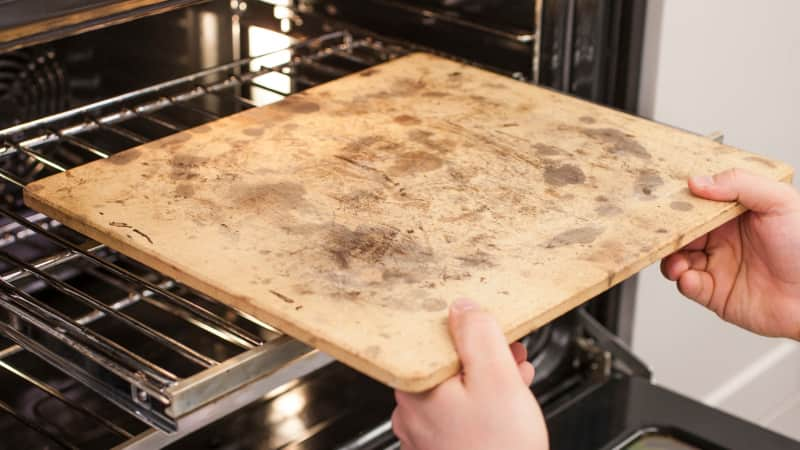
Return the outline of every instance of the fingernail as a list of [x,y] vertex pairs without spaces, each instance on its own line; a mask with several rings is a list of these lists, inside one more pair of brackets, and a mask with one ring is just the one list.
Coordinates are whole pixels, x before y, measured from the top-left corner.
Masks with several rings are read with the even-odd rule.
[[696,186],[703,187],[710,186],[714,184],[714,180],[712,177],[708,176],[694,176],[693,178],[692,176],[692,181]]
[[457,299],[451,306],[451,311],[455,313],[462,313],[471,310],[479,309],[479,305],[472,301],[468,299]]

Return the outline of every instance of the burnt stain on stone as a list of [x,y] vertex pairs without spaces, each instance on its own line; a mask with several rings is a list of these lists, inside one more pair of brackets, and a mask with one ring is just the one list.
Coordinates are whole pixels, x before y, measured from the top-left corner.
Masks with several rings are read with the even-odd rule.
[[334,263],[341,269],[349,269],[355,261],[370,265],[379,264],[388,259],[394,264],[402,260],[411,261],[415,263],[427,261],[432,257],[432,252],[422,247],[414,240],[413,235],[409,235],[394,227],[383,225],[374,226],[360,225],[354,229],[341,225],[335,224],[328,227],[326,250]]
[[380,73],[380,71],[376,69],[368,69],[360,72],[359,71],[359,76],[364,77],[370,77],[379,73]]
[[[451,151],[446,142],[436,142],[433,138],[435,133],[422,129],[413,129],[408,131],[407,136],[412,141],[420,144],[438,153],[447,153]],[[451,146],[454,144],[450,143],[448,144]]]
[[175,195],[180,197],[187,198],[192,197],[195,191],[194,186],[190,184],[182,183],[184,184],[178,184],[175,189]]
[[296,301],[285,295],[273,290],[269,290],[270,293],[284,302],[288,304],[292,304]]
[[341,155],[334,155],[334,157],[347,163],[354,166],[380,176],[384,181],[392,185],[396,185],[399,184],[382,171],[366,164],[360,162],[348,157]]
[[427,298],[422,301],[421,306],[424,311],[431,312],[435,312],[444,310],[447,308],[447,304],[444,300],[435,298]]
[[342,146],[341,151],[345,153],[351,154],[363,152],[365,150],[370,148],[376,144],[385,141],[382,137],[374,135],[369,135],[367,136],[361,137],[353,141],[349,142]]
[[131,149],[113,155],[106,159],[110,164],[117,165],[125,165],[136,160],[142,155],[142,151],[139,149]]
[[460,261],[463,265],[467,267],[484,268],[488,268],[495,267],[496,265],[493,260],[493,256],[479,249],[474,252],[468,255],[461,256],[457,256],[456,259]]
[[651,159],[651,154],[635,139],[633,135],[627,134],[617,129],[609,128],[600,128],[596,129],[590,128],[583,128],[579,130],[588,137],[604,144],[606,151],[613,154],[630,155],[642,159]]
[[439,98],[448,97],[449,95],[448,93],[440,91],[427,91],[420,94],[424,97]]
[[545,157],[556,156],[560,154],[565,153],[561,149],[555,146],[542,143],[537,143],[532,146],[536,149],[536,154],[541,157]]
[[194,170],[198,168],[208,161],[205,158],[193,155],[180,153],[172,156],[169,162],[169,166],[171,167],[170,178],[174,180],[190,180],[198,177],[199,176]]
[[109,221],[109,226],[115,227],[132,229],[133,227],[124,222],[112,221],[110,223]]
[[691,203],[683,201],[674,201],[670,203],[670,208],[677,211],[683,211],[683,212],[692,210],[693,209],[693,205]]
[[592,243],[603,233],[604,229],[599,227],[591,226],[586,226],[565,231],[554,236],[545,246],[547,248],[556,248],[579,244],[583,245]]
[[545,167],[544,172],[544,179],[546,183],[552,186],[559,187],[568,185],[581,184],[585,182],[586,178],[584,172],[577,166],[570,164],[564,164],[562,165],[556,165]]
[[153,244],[153,242],[152,240],[147,234],[136,228],[133,228],[132,231],[145,239],[151,244]]
[[396,157],[393,165],[388,169],[388,173],[392,175],[400,175],[417,173],[422,172],[429,172],[440,168],[443,164],[443,160],[437,156],[421,151],[413,151],[401,154]]
[[331,198],[338,200],[343,207],[352,210],[367,211],[376,209],[386,199],[383,193],[370,190],[364,190],[360,189],[341,194],[335,195],[331,195]]
[[393,118],[394,122],[403,125],[418,125],[422,122],[417,118],[407,114],[397,116]]
[[233,205],[245,210],[257,210],[267,208],[274,208],[282,210],[287,210],[296,209],[305,203],[305,199],[306,189],[301,185],[296,183],[286,182],[278,182],[276,183],[242,184],[233,186],[231,190],[230,197]]
[[290,113],[301,114],[306,114],[316,112],[320,110],[320,106],[316,103],[299,98],[295,96],[290,96],[281,101],[273,104],[273,107],[278,110]]
[[664,182],[660,175],[654,170],[647,169],[639,172],[637,179],[635,180],[633,188],[636,195],[641,198],[646,199],[654,198],[655,191],[664,184]]
[[602,217],[611,217],[619,215],[623,213],[623,211],[620,207],[613,205],[608,204],[604,204],[595,208],[595,212]]
[[659,234],[664,234],[668,233],[668,230],[664,228],[660,228],[655,231],[655,232]]
[[245,135],[251,137],[259,137],[263,135],[264,133],[264,128],[262,127],[248,127],[250,128],[246,128],[241,132]]
[[596,119],[590,116],[581,116],[579,119],[580,122],[586,124],[592,124],[596,123]]

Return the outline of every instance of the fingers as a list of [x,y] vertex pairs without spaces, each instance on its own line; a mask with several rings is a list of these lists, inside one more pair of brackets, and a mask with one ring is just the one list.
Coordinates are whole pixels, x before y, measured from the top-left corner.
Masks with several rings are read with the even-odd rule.
[[662,274],[668,279],[672,281],[676,281],[680,278],[682,274],[689,270],[696,270],[703,271],[707,269],[708,257],[704,251],[679,251],[662,260],[661,267]]
[[399,407],[396,407],[393,412],[391,418],[392,428],[394,433],[398,438],[401,442],[407,441],[408,437],[407,428],[402,420]]
[[711,200],[722,201],[737,201],[747,208],[756,212],[767,213],[780,208],[795,201],[797,197],[796,191],[787,184],[761,177],[740,169],[732,169],[710,177],[706,176],[692,177],[689,181],[689,188],[697,196]]
[[530,386],[533,381],[535,373],[534,367],[529,361],[524,361],[518,364],[518,370],[523,382],[526,386]]
[[510,349],[513,357],[516,363],[519,364],[527,359],[527,350],[525,346],[520,342],[515,342],[510,345]]
[[704,306],[709,307],[714,289],[714,281],[712,276],[707,272],[696,270],[687,270],[682,274],[678,280],[678,288],[681,293],[687,297],[696,301]]
[[480,309],[478,305],[468,300],[457,300],[451,308],[449,320],[450,330],[457,351],[461,360],[464,374],[464,384],[468,387],[472,385],[479,385],[483,382],[493,384],[511,382],[520,378],[514,359],[508,349],[507,341],[493,317],[488,313]]

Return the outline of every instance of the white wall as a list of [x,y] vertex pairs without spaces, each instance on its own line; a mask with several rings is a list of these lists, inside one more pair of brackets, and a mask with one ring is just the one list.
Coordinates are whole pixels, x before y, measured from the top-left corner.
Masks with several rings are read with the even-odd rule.
[[[640,89],[640,115],[701,134],[722,131],[728,144],[783,160],[800,168],[800,1],[794,0],[650,0],[648,6],[642,79]],[[657,267],[650,267],[640,275],[633,340],[634,350],[652,366],[658,383],[796,438],[800,440],[800,343],[759,337],[722,322],[713,314],[680,296],[673,285],[662,279]]]

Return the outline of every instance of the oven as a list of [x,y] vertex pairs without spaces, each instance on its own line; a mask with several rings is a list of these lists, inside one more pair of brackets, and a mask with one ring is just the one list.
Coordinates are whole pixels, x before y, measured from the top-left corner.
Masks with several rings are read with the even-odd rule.
[[[0,0],[0,431],[0,448],[56,448],[387,449],[400,447],[391,431],[392,391],[272,327],[193,290],[26,207],[21,202],[21,188],[31,181],[247,109],[276,102],[296,92],[414,51],[428,51],[635,113],[645,2],[636,0],[142,0],[40,1]],[[546,414],[553,448],[687,449],[692,448],[800,448],[797,443],[653,385],[648,367],[629,351],[635,278],[555,320],[523,339],[538,373],[532,387]]]

